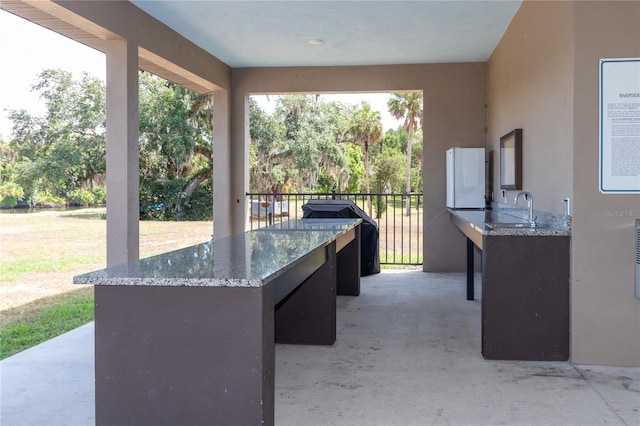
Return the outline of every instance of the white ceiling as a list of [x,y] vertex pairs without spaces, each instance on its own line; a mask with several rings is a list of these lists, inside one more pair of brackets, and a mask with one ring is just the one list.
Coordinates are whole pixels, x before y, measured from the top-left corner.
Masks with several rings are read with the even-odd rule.
[[[292,1],[261,0],[257,1],[131,0],[132,3],[232,67],[322,66],[402,64],[487,61],[520,6],[521,0],[428,1],[424,0],[402,1],[327,0],[321,1],[302,0]],[[315,47],[307,42],[313,39],[323,40],[323,44]]]

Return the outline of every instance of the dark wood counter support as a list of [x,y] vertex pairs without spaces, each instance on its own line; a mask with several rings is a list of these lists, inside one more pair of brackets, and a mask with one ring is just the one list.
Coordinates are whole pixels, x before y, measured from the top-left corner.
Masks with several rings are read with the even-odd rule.
[[471,239],[467,238],[466,266],[467,282],[467,300],[474,300],[475,297],[474,292],[474,249],[475,245]]
[[[301,344],[332,345],[336,339],[336,243],[332,242],[326,249],[326,260],[316,271],[292,292],[276,305],[275,322],[275,343],[290,344]],[[292,279],[285,275],[276,281],[275,286],[279,285],[280,281]]]
[[339,237],[336,242],[337,246],[337,295],[354,296],[359,296],[360,292],[361,256],[361,226],[358,226],[351,230],[347,235]]

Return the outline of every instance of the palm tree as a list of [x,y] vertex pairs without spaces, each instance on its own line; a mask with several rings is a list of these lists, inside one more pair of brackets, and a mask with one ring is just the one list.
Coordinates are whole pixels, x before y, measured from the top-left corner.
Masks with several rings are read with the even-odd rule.
[[416,130],[422,127],[422,108],[423,98],[422,93],[417,92],[394,93],[387,103],[388,111],[397,119],[404,119],[403,127],[407,132],[408,136],[407,147],[407,160],[406,181],[405,190],[407,194],[406,205],[406,215],[410,216],[410,210],[411,174],[412,150],[413,135]]
[[[412,153],[413,157],[417,160],[418,164],[418,169],[416,174],[417,178],[415,183],[414,181],[414,192],[419,192],[420,182],[422,177],[423,159],[423,136],[422,129],[418,129],[414,135],[415,140],[412,149]],[[420,210],[419,209],[419,198],[416,203],[416,211]]]
[[[365,173],[366,193],[370,194],[370,179],[369,150],[370,146],[380,141],[382,134],[382,119],[379,111],[373,111],[367,102],[362,102],[361,107],[355,110],[351,120],[350,131],[354,142],[364,147],[365,167]],[[368,210],[369,216],[372,213],[371,200],[369,195],[367,195]]]

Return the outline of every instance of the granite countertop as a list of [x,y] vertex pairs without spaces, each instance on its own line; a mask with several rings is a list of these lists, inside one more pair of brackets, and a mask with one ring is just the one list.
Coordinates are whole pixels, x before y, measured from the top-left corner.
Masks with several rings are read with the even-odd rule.
[[362,219],[299,219],[226,237],[97,271],[75,276],[73,280],[75,284],[151,286],[201,286],[224,287],[261,287],[299,263],[306,255],[317,248],[328,244],[358,225]]
[[333,232],[342,230],[343,231],[349,230],[355,226],[355,224],[362,222],[362,219],[340,218],[311,218],[309,219],[296,219],[285,221],[257,229],[256,231],[264,232],[265,231],[282,230],[289,231],[329,231]]
[[570,227],[566,221],[558,220],[557,215],[546,214],[539,212],[536,221],[540,226],[532,228],[500,227],[493,227],[486,225],[497,222],[508,223],[520,223],[524,224],[529,221],[513,209],[476,210],[454,209],[448,209],[451,215],[457,217],[457,219],[467,223],[473,228],[482,234],[488,236],[567,236],[571,235]]

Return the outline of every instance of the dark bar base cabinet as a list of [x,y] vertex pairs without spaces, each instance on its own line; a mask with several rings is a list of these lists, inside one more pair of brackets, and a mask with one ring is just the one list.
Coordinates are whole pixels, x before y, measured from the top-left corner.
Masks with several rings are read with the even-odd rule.
[[569,359],[569,312],[570,236],[484,236],[482,252],[483,279],[482,286],[482,354],[484,358],[495,360],[523,360],[564,361]]
[[261,229],[231,236],[75,277],[74,283],[95,285],[95,400],[97,425],[274,425],[275,343],[322,345],[332,345],[336,340],[336,297],[338,292],[357,296],[360,289],[360,219],[333,219],[322,222],[290,221],[285,229]]
[[476,247],[480,252],[482,269],[481,312],[481,328],[482,332],[481,353],[485,359],[505,360],[567,361],[570,355],[570,225],[557,218],[551,219],[560,227],[543,226],[532,228],[527,226],[497,227],[493,224],[500,222],[527,225],[525,220],[497,210],[450,210],[451,220],[466,238],[467,290],[467,300],[474,300],[474,252]]

